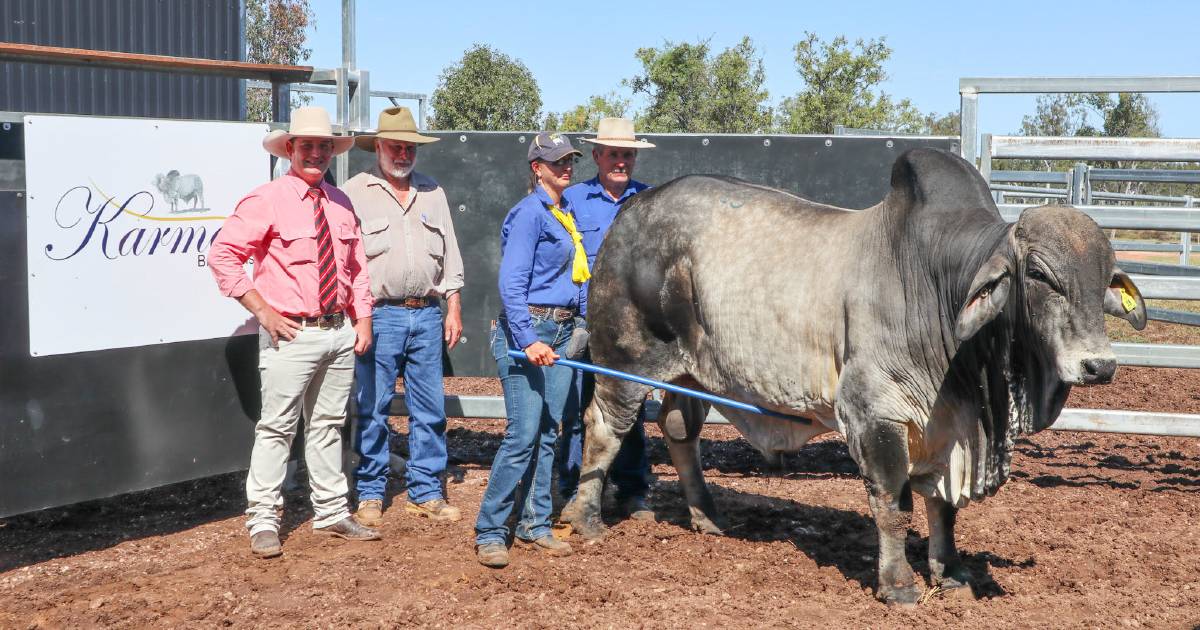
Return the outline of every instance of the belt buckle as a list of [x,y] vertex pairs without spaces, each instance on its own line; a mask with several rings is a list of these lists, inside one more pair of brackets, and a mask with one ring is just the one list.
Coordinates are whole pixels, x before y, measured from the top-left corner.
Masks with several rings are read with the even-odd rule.
[[316,318],[319,329],[326,330],[340,328],[343,322],[344,315],[340,313],[336,313],[332,314],[326,314],[319,316]]

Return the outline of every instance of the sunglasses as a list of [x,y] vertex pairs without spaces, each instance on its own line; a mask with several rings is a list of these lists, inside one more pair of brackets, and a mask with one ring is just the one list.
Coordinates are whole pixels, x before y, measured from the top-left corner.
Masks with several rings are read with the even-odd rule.
[[569,155],[554,161],[541,160],[542,162],[557,168],[562,168],[569,165],[574,165],[578,160],[577,156]]

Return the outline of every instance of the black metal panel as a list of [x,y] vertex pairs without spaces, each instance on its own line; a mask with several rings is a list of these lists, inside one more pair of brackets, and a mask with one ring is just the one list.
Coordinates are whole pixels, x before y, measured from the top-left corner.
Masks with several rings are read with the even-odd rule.
[[[0,0],[0,41],[16,43],[236,61],[244,58],[241,25],[243,12],[241,0]],[[117,70],[6,62],[0,64],[0,111],[226,120],[242,119],[242,82],[237,79],[128,70]]]
[[[660,184],[685,174],[707,173],[731,175],[793,192],[809,199],[848,208],[862,209],[878,203],[888,191],[891,166],[899,155],[910,148],[929,147],[957,150],[957,139],[906,137],[793,136],[649,135],[658,148],[640,152],[634,177],[649,184]],[[531,133],[431,132],[443,140],[421,148],[417,169],[437,179],[446,190],[465,265],[466,286],[463,293],[464,343],[449,354],[449,373],[460,376],[494,376],[496,367],[487,347],[489,322],[500,312],[497,278],[500,257],[499,228],[506,213],[526,192],[528,167],[525,158]],[[596,175],[587,144],[577,141],[584,134],[567,134],[587,155],[577,165],[574,181],[584,181]],[[372,167],[375,154],[354,149],[350,156],[351,175]]]

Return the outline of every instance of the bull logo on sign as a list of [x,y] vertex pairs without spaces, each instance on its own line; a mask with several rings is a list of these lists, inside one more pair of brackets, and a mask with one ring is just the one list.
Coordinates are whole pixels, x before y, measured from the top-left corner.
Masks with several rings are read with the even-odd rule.
[[[153,179],[153,184],[164,201],[169,205],[171,213],[188,212],[201,212],[210,210],[204,206],[204,199],[203,180],[196,174],[181,174],[176,170],[171,170],[164,174],[156,174]],[[190,203],[190,207],[183,210],[178,209],[180,201]]]

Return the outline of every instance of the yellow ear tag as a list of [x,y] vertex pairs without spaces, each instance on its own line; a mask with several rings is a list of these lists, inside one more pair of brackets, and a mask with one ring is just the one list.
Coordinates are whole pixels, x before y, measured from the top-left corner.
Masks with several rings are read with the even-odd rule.
[[1133,311],[1137,305],[1136,299],[1123,287],[1119,289],[1122,305],[1127,313]]

